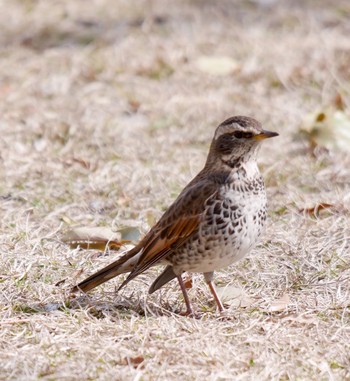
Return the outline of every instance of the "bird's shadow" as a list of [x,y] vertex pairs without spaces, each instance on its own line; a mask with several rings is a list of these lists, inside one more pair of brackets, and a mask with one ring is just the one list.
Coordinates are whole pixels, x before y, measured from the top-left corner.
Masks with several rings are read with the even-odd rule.
[[75,315],[81,312],[88,317],[95,319],[106,319],[118,321],[133,318],[160,318],[164,317],[175,318],[180,318],[189,317],[197,319],[217,319],[218,317],[215,311],[215,307],[198,311],[193,315],[188,316],[185,313],[184,303],[180,300],[177,301],[160,298],[156,300],[147,296],[143,297],[133,294],[125,296],[113,294],[114,300],[110,300],[110,297],[105,298],[106,294],[99,298],[93,295],[84,294],[79,296],[69,297],[57,302],[39,303],[22,306],[21,311],[32,314],[43,314],[45,315],[53,313],[62,312],[68,315]]
[[75,314],[82,310],[88,316],[92,318],[103,319],[107,318],[119,320],[134,317],[167,317],[176,316],[181,317],[181,303],[171,304],[163,300],[161,304],[145,298],[138,298],[134,296],[126,297],[117,295],[114,301],[98,299],[87,295],[82,295],[57,302],[41,303],[32,304],[21,309],[21,311],[33,314],[48,314],[60,311],[69,314]]

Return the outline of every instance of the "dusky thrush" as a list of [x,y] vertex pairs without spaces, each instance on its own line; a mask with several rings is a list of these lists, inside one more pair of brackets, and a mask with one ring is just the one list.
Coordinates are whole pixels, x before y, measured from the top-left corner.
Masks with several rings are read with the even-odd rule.
[[174,278],[178,279],[185,300],[188,316],[194,313],[182,277],[183,272],[199,272],[203,274],[221,313],[224,309],[213,284],[214,271],[224,268],[241,259],[255,246],[263,230],[266,221],[267,203],[264,183],[257,165],[257,154],[262,140],[277,136],[276,132],[264,130],[259,122],[252,118],[243,116],[235,116],[226,120],[218,126],[215,132],[204,168],[197,175],[184,189],[155,225],[138,244],[117,260],[89,277],[73,288],[73,292],[80,291],[86,292],[120,274],[130,273],[119,288],[119,290],[134,278],[154,265],[162,264],[166,265],[165,270],[155,279],[148,292],[152,293]]

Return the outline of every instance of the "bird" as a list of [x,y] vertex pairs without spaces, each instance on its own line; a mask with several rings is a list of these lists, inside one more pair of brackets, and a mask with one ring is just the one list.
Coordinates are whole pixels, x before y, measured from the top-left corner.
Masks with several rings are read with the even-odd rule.
[[150,295],[173,279],[177,278],[187,308],[184,315],[193,316],[193,309],[182,277],[182,273],[202,273],[220,313],[224,313],[224,307],[216,291],[213,281],[215,271],[225,268],[246,256],[257,243],[263,231],[267,215],[267,198],[263,179],[257,164],[257,155],[262,141],[279,135],[278,133],[263,129],[261,124],[250,116],[234,116],[225,120],[216,128],[204,167],[185,187],[159,220],[140,241],[135,247],[126,252],[118,259],[81,282],[72,289],[73,294],[80,291],[85,293],[120,274],[129,273],[119,287],[118,291],[139,275],[155,265],[165,265],[164,269],[151,285],[149,289]]

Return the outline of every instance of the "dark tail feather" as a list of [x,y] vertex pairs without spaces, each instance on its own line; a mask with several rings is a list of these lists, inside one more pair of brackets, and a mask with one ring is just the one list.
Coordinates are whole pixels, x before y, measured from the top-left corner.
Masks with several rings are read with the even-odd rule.
[[116,261],[107,266],[108,267],[103,268],[80,283],[70,291],[74,293],[79,291],[86,292],[96,287],[112,278],[124,273],[131,271],[136,264],[139,256],[136,254],[139,254],[140,250],[137,246],[129,251],[124,255]]
[[149,294],[151,294],[156,291],[171,280],[177,277],[178,276],[174,273],[173,268],[172,266],[168,265],[162,273],[158,276],[149,289]]

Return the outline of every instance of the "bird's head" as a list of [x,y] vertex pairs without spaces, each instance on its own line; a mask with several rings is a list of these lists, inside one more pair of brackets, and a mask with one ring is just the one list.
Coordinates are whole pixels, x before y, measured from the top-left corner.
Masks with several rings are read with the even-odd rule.
[[243,116],[235,116],[226,120],[217,127],[211,146],[207,162],[207,164],[213,163],[217,164],[219,159],[224,164],[234,167],[236,165],[240,162],[245,162],[252,159],[255,161],[257,149],[262,141],[265,139],[278,136],[278,133],[264,130],[259,122],[252,118]]

